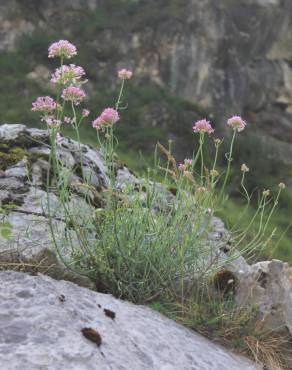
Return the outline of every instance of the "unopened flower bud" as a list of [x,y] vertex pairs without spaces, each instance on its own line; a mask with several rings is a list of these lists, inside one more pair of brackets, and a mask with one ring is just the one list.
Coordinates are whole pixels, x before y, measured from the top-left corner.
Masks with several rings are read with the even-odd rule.
[[246,164],[242,164],[241,167],[241,171],[244,172],[249,172],[249,166],[248,168]]
[[82,112],[82,117],[84,117],[84,118],[89,116],[90,112],[89,110],[85,109],[83,109]]
[[267,189],[262,192],[262,193],[264,197],[266,197],[270,195],[270,191],[271,190]]
[[216,138],[215,140],[214,138],[214,143],[217,148],[222,142],[222,140],[218,138]]
[[217,170],[213,169],[210,171],[210,175],[213,177],[217,177],[219,174],[219,172]]

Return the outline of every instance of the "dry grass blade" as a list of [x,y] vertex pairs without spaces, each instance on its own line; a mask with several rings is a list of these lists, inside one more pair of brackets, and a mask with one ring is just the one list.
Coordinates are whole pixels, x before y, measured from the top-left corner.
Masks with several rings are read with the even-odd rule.
[[164,168],[160,166],[158,166],[159,169],[163,171],[164,171],[169,174],[173,177],[176,178],[176,172],[168,169],[166,168]]
[[166,156],[169,163],[171,163],[171,164],[173,168],[174,173],[175,171],[176,176],[178,175],[177,164],[175,159],[171,153],[160,143],[158,141],[157,145],[161,152]]
[[285,357],[284,347],[287,347],[288,341],[284,336],[270,334],[265,337],[257,338],[250,336],[243,338],[248,348],[246,355],[252,355],[253,359],[258,363],[265,365],[267,369],[272,370],[282,370],[289,369],[289,366]]

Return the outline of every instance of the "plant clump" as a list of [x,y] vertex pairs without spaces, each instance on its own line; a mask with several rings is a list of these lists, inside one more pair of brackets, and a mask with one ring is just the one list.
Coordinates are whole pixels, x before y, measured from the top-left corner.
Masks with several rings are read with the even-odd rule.
[[[124,100],[124,89],[134,75],[132,71],[124,68],[117,72],[119,91],[114,103],[91,121],[96,137],[96,144],[106,165],[107,185],[100,193],[100,208],[94,208],[89,212],[69,204],[72,191],[69,185],[70,174],[58,156],[58,151],[63,142],[62,131],[64,127],[71,127],[76,136],[80,161],[80,175],[85,189],[91,189],[90,180],[93,172],[83,171],[84,161],[80,139],[80,130],[92,113],[83,105],[87,103],[85,72],[81,66],[63,64],[77,54],[76,46],[65,40],[61,40],[49,46],[49,58],[59,58],[60,63],[52,76],[56,89],[56,98],[45,96],[36,99],[32,106],[32,110],[40,113],[42,122],[46,123],[50,136],[50,172],[47,177],[48,197],[48,207],[50,211],[50,198],[49,187],[52,177],[63,208],[66,226],[66,237],[71,245],[71,252],[64,251],[57,237],[51,217],[49,217],[51,233],[59,256],[68,267],[95,280],[98,290],[139,303],[153,303],[167,308],[166,312],[178,320],[195,329],[231,343],[240,342],[254,355],[254,337],[265,338],[261,332],[255,333],[256,307],[237,307],[234,298],[236,283],[233,275],[224,266],[241,255],[249,256],[263,249],[274,239],[275,231],[268,232],[268,227],[285,186],[280,182],[275,197],[270,189],[264,189],[259,193],[257,210],[247,226],[241,228],[241,219],[250,207],[252,195],[246,187],[246,178],[251,171],[246,164],[241,164],[241,177],[238,186],[247,205],[238,216],[237,228],[230,237],[228,251],[222,260],[220,247],[210,236],[214,227],[214,217],[227,201],[226,188],[232,176],[231,167],[238,134],[242,136],[249,125],[239,116],[233,116],[225,123],[230,129],[229,151],[224,153],[225,167],[221,168],[218,164],[223,139],[215,137],[215,126],[206,118],[193,123],[193,135],[197,135],[198,143],[190,156],[180,163],[174,159],[171,141],[167,147],[157,143],[153,168],[148,168],[144,178],[136,181],[129,179],[120,185],[117,178],[117,154],[118,140],[116,136],[116,128],[123,123],[123,111],[129,106]],[[206,159],[206,143],[212,146],[214,155],[211,164]],[[259,228],[251,239],[247,233],[257,219]],[[90,330],[86,328],[86,336],[92,341]]]

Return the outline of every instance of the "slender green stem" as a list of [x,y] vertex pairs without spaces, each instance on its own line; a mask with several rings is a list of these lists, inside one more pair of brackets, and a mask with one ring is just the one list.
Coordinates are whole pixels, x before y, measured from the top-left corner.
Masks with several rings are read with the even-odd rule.
[[250,221],[248,225],[240,235],[238,235],[238,239],[239,238],[234,247],[235,248],[240,245],[240,244],[246,237],[248,231],[249,231],[261,210],[262,210],[263,206],[263,197],[261,197],[259,204],[255,213]]
[[199,143],[199,147],[194,158],[193,159],[192,164],[192,168],[194,169],[199,158],[201,154],[201,147],[202,143],[201,138],[200,136]]
[[[245,250],[247,250],[247,251],[252,247],[253,251],[256,247],[255,246],[264,236],[264,231],[263,227],[264,221],[265,208],[267,204],[267,198],[264,194],[262,197],[262,202],[261,202],[259,207],[261,211],[260,212],[260,224],[257,233],[251,241],[246,245],[245,246]],[[245,230],[245,233],[246,233],[247,230]],[[247,234],[243,235],[245,236]],[[262,203],[263,201],[263,205]]]
[[201,183],[203,184],[204,168],[204,160],[203,153],[204,137],[204,132],[203,132],[201,133],[200,134],[200,149],[201,165]]
[[281,192],[281,190],[283,189],[279,188],[277,195],[272,208],[269,214],[265,224],[264,227],[263,231],[264,233],[266,229],[269,224],[271,218],[274,212],[276,207],[277,207],[279,199]]
[[71,101],[71,106],[73,114],[73,126],[75,131],[78,144],[78,148],[80,157],[81,171],[83,180],[85,180],[85,177],[83,173],[83,157],[81,147],[81,143],[79,131],[77,120],[77,116],[75,108],[73,101]]
[[[62,65],[63,67],[63,57],[61,57],[60,60],[61,76],[61,83],[59,84],[58,85],[59,88],[58,89],[57,97],[56,101],[57,105],[58,106],[62,90],[62,86],[63,74]],[[57,117],[55,118],[59,119],[59,113],[57,110]]]
[[224,192],[227,182],[229,178],[231,166],[233,149],[236,134],[236,130],[234,128],[234,130],[230,146],[230,150],[227,157],[228,162],[227,169],[222,187],[220,192],[219,199],[222,200]]
[[[164,182],[166,182],[168,177],[168,173],[170,165],[170,159],[168,158],[167,160],[167,164],[165,173]],[[170,156],[171,154],[171,142],[170,140],[168,141],[169,145],[168,150]]]
[[241,186],[244,192],[245,197],[247,202],[243,210],[240,214],[240,215],[237,220],[237,221],[233,226],[231,230],[232,231],[234,230],[243,218],[250,206],[251,197],[248,192],[244,184],[245,175],[245,171],[244,173],[243,171],[241,181]]
[[120,109],[119,108],[122,96],[125,82],[125,81],[123,78],[122,82],[118,97],[115,107],[116,110]]
[[211,180],[211,186],[213,190],[215,184],[214,180],[215,176],[214,177],[214,172],[216,168],[218,157],[219,145],[216,145],[215,148],[216,149],[215,152],[215,156],[212,169]]

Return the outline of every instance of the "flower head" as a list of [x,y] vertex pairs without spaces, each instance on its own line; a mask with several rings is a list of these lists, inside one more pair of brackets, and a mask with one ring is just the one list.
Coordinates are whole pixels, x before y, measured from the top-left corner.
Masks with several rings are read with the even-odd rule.
[[77,53],[76,47],[68,41],[66,40],[60,40],[57,42],[55,42],[49,47],[48,52],[48,57],[51,58],[57,57],[61,57],[69,59],[76,55]]
[[92,122],[92,126],[97,129],[101,128],[103,127],[103,123],[101,118],[100,116],[98,117]]
[[242,164],[241,167],[241,171],[245,173],[245,172],[249,172],[249,168],[246,164]]
[[56,104],[54,100],[54,99],[49,96],[45,96],[41,97],[38,97],[32,104],[32,111],[37,111],[45,113],[50,113],[56,109]]
[[90,112],[89,110],[85,109],[83,109],[82,112],[82,117],[84,117],[84,118],[89,116]]
[[81,88],[73,86],[69,86],[63,90],[61,97],[66,101],[72,101],[75,105],[79,105],[85,98],[86,96],[85,92]]
[[123,80],[130,79],[132,76],[132,72],[130,70],[124,69],[122,69],[118,71],[118,77]]
[[281,182],[278,184],[278,187],[282,190],[286,188],[286,187],[285,183]]
[[205,119],[198,121],[194,124],[193,129],[194,132],[205,133],[206,133],[210,134],[214,132],[214,130],[211,125],[210,122]]
[[63,118],[64,123],[69,124],[70,124],[74,121],[73,120],[71,117],[65,116],[64,116],[64,120]]
[[221,139],[217,138],[215,138],[214,141],[215,147],[217,148],[221,145],[222,141]]
[[234,116],[230,118],[229,118],[227,122],[227,126],[228,125],[239,132],[244,130],[246,126],[246,122],[239,116]]
[[183,171],[187,170],[191,165],[192,167],[192,163],[193,163],[192,159],[184,159],[184,163],[179,164],[178,168]]
[[270,191],[271,190],[267,189],[262,192],[262,193],[264,197],[266,197],[270,195]]
[[58,84],[65,84],[63,85],[69,84],[80,85],[88,81],[84,80],[86,81],[81,81],[82,77],[86,74],[83,68],[79,66],[73,65],[75,64],[71,64],[69,65],[64,65],[59,68],[57,68],[51,77],[51,82]]
[[52,115],[50,115],[42,119],[42,121],[46,122],[47,126],[50,128],[59,128],[62,123],[62,121],[57,119],[54,119],[56,118]]
[[120,119],[119,114],[115,109],[111,108],[106,108],[101,114],[100,116],[95,119],[92,123],[93,127],[98,129],[106,126],[111,126],[117,122]]

